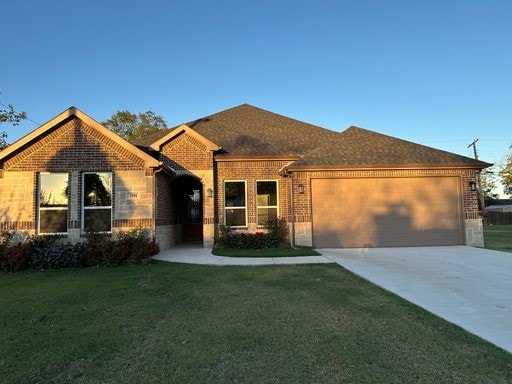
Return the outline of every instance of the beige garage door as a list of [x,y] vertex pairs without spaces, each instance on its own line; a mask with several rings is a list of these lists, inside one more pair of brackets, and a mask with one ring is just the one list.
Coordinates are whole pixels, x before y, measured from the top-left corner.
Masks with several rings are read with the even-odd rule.
[[421,177],[417,178],[368,178],[346,179],[312,179],[313,245],[318,248],[335,247],[367,247],[457,245],[464,244],[463,223],[463,215],[460,180],[456,177]]

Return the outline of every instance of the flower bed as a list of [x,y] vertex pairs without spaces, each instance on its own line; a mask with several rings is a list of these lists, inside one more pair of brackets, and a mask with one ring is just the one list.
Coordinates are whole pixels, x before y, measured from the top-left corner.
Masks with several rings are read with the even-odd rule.
[[117,266],[126,263],[137,263],[144,262],[159,252],[159,245],[150,239],[148,228],[138,228],[132,230],[118,233],[112,236],[98,233],[87,234],[84,242],[73,243],[65,242],[58,236],[37,235],[28,237],[20,241],[14,241],[16,235],[11,232],[1,232],[0,237],[0,270],[11,272],[32,269],[40,270],[87,267],[92,266]]

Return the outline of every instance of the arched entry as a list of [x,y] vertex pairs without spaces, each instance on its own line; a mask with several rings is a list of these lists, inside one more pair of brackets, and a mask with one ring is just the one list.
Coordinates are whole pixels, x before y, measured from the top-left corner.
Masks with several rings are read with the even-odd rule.
[[175,196],[174,203],[178,226],[178,242],[203,242],[203,188],[202,184],[197,178],[190,176],[180,176],[173,181]]

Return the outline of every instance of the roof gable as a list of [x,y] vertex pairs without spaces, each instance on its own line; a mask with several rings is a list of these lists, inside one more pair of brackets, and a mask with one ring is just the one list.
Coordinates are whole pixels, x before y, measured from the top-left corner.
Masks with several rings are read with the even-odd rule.
[[[277,157],[302,155],[310,151],[312,147],[316,147],[340,133],[333,131],[277,114],[247,104],[243,104],[236,107],[186,123],[187,127],[211,142],[217,145],[221,154],[232,156],[256,156]],[[159,143],[164,142],[178,127],[169,131],[152,135],[137,141],[135,145],[146,146],[157,149]]]
[[161,150],[161,147],[181,134],[185,133],[197,140],[204,145],[208,150],[215,151],[220,151],[221,147],[209,140],[192,129],[188,125],[183,124],[170,131],[167,131],[165,135],[159,138],[150,144],[149,147],[154,150],[157,151]]
[[130,153],[143,161],[145,167],[149,168],[159,166],[158,160],[155,159],[117,135],[75,107],[71,107],[20,139],[2,151],[0,153],[0,163],[6,159],[15,155],[15,154],[32,145],[45,136],[55,127],[75,117],[91,127],[101,135],[105,136]]

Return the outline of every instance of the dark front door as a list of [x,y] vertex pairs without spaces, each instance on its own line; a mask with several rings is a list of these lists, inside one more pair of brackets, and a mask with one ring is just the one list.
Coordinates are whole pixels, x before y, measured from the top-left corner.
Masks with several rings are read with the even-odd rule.
[[203,225],[202,198],[200,189],[192,189],[187,191],[184,197],[185,199],[184,210],[185,208],[184,217],[184,231],[183,235],[186,242],[199,241],[203,241]]

